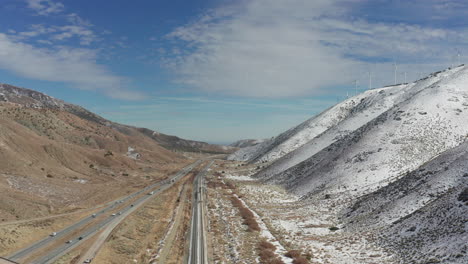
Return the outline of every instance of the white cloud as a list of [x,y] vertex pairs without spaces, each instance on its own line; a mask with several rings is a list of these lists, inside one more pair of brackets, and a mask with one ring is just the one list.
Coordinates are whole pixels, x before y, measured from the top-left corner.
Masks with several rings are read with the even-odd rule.
[[44,38],[48,38],[47,41],[51,43],[56,42],[61,42],[75,38],[79,41],[80,44],[85,46],[89,45],[94,42],[95,42],[101,39],[96,35],[92,29],[93,25],[89,22],[84,19],[73,13],[66,16],[66,20],[71,24],[62,25],[58,25],[46,26],[42,24],[35,24],[31,25],[29,31],[17,32],[11,32],[11,37],[17,40],[25,40],[31,38],[41,37],[41,40],[37,41],[45,42]]
[[430,60],[429,64],[423,65],[424,70],[440,68],[446,66],[452,51],[448,48],[453,40],[459,44],[468,42],[468,38],[464,32],[425,27],[414,25],[374,23],[349,18],[347,9],[353,0],[292,0],[287,2],[278,0],[251,0],[238,5],[211,10],[192,23],[178,28],[168,35],[169,40],[182,45],[185,52],[179,54],[172,52],[162,63],[176,72],[178,81],[204,91],[243,96],[266,97],[276,97],[310,95],[327,93],[326,89],[341,84],[349,84],[352,79],[359,77],[371,67],[365,62],[368,58],[388,59],[376,67],[382,69],[390,65],[393,59],[400,63],[416,64],[420,61]]
[[36,11],[39,15],[43,15],[45,16],[62,12],[64,10],[64,6],[63,4],[59,2],[55,2],[51,0],[26,0],[28,7]]
[[59,47],[52,49],[41,49],[12,39],[8,36],[0,33],[0,68],[30,79],[68,83],[72,85],[76,88],[88,90],[94,90],[99,91],[111,97],[131,100],[143,98],[143,94],[126,89],[127,80],[122,77],[117,76],[108,71],[105,67],[96,63],[96,53],[89,49]]
[[93,31],[87,28],[80,26],[71,25],[67,25],[67,26],[56,27],[57,31],[61,33],[56,34],[51,37],[52,40],[58,40],[62,41],[71,38],[75,36],[79,38],[80,40],[80,44],[83,45],[88,45],[92,43],[92,42],[96,40],[96,37]]

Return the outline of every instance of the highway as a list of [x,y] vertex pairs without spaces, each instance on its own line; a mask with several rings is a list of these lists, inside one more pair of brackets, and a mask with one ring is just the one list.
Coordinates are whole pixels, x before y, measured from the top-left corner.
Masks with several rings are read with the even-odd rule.
[[170,187],[173,183],[189,173],[194,168],[198,166],[203,160],[198,160],[184,168],[164,181],[153,184],[121,199],[116,200],[110,203],[111,204],[102,210],[81,220],[74,224],[59,231],[57,231],[55,236],[49,236],[29,246],[18,251],[7,257],[7,259],[18,262],[20,260],[31,254],[64,237],[68,234],[70,234],[89,223],[95,220],[97,221],[99,217],[115,209],[121,204],[146,192],[154,192],[153,195],[145,195],[138,199],[133,203],[120,210],[121,215],[118,214],[114,216],[110,215],[86,230],[79,236],[71,240],[71,243],[66,243],[52,251],[48,254],[39,259],[32,262],[33,263],[41,264],[50,263],[70,250],[115,220],[123,220],[124,217],[138,208],[138,207],[155,194],[160,192]]
[[208,262],[206,247],[205,228],[205,194],[204,177],[209,169],[215,161],[211,161],[196,177],[194,181],[193,192],[193,200],[191,225],[190,234],[190,241],[188,257],[188,264],[207,264]]

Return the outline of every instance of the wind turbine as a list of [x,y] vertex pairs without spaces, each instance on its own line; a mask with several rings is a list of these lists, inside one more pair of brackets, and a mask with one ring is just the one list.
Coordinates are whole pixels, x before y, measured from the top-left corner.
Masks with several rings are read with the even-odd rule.
[[394,83],[396,86],[397,82],[397,69],[398,67],[396,61],[394,61]]
[[368,72],[369,78],[369,90],[372,89],[372,72],[370,71]]
[[358,87],[358,80],[354,80],[353,82],[355,85],[355,95],[359,94],[357,93]]

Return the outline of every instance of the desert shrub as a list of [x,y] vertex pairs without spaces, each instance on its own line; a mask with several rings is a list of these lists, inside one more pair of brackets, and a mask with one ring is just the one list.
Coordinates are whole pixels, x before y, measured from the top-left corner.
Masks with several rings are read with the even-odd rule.
[[276,250],[276,246],[269,242],[265,240],[262,240],[259,244],[259,246],[258,244],[259,249],[266,249],[274,251]]
[[227,189],[231,189],[234,190],[235,188],[235,187],[231,182],[227,182],[225,185]]
[[260,231],[260,228],[257,222],[253,213],[247,208],[244,205],[237,197],[233,196],[232,198],[231,196],[231,201],[234,207],[238,208],[239,211],[241,216],[244,220],[243,224],[247,225],[250,231]]
[[293,260],[293,264],[309,264],[309,262],[306,258],[302,257],[297,257],[299,258],[294,258]]
[[269,264],[284,264],[284,263],[281,259],[277,258],[276,259],[270,260]]
[[275,246],[271,243],[265,240],[263,240],[259,242],[258,246],[258,250],[261,264],[284,264],[284,262],[275,254],[276,246]]
[[266,249],[261,249],[259,253],[260,258],[263,260],[268,260],[273,259],[277,257],[275,253],[273,251]]
[[301,252],[298,250],[290,250],[284,255],[287,257],[292,258],[296,258],[301,257]]

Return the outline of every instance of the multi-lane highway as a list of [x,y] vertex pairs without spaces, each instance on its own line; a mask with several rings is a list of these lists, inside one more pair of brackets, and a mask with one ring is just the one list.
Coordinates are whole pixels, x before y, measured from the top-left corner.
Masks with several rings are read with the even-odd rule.
[[[116,221],[121,221],[126,216],[135,210],[155,194],[160,192],[170,187],[173,183],[189,173],[194,168],[198,166],[203,161],[199,160],[184,168],[171,177],[164,181],[156,183],[123,198],[114,201],[102,210],[81,220],[74,224],[64,229],[57,232],[52,236],[47,237],[27,247],[16,252],[7,258],[14,261],[18,261],[44,248],[49,245],[62,239],[86,226],[88,224],[92,224],[94,221],[97,222],[81,232],[81,235],[71,239],[66,243],[58,247],[51,251],[46,255],[31,262],[41,264],[50,263],[70,250],[103,228]],[[123,208],[117,214],[109,214],[114,211],[122,204],[144,193],[148,194],[139,198],[130,205]],[[105,216],[106,213],[110,215]]]
[[206,247],[205,228],[205,194],[204,177],[209,169],[212,165],[214,161],[211,161],[196,177],[194,181],[193,192],[193,199],[192,214],[190,235],[189,246],[188,260],[187,264],[207,264],[208,260]]

